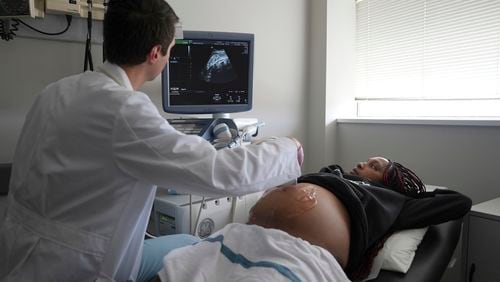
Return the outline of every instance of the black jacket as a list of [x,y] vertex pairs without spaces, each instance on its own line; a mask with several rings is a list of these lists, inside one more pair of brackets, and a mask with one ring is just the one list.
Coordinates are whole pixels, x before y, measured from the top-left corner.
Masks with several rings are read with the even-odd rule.
[[345,270],[348,274],[353,272],[359,266],[366,251],[377,243],[386,235],[402,229],[418,228],[441,223],[463,217],[471,209],[471,199],[455,191],[439,189],[429,192],[419,193],[415,199],[373,183],[345,179],[339,171],[332,171],[330,166],[318,173],[308,174],[299,178],[297,182],[303,182],[315,184],[324,187],[334,194],[344,205],[349,213],[351,222],[349,259]]

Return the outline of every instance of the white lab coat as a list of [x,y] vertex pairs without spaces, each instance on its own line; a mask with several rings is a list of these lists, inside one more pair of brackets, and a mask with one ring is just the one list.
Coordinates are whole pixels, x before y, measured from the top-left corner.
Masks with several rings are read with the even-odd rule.
[[199,195],[241,195],[281,184],[295,178],[300,174],[295,143],[287,138],[279,138],[258,144],[217,151],[201,137],[179,133],[162,117],[147,95],[133,90],[125,72],[116,65],[105,63],[99,72],[87,72],[66,78],[50,85],[39,95],[28,115],[16,149],[6,218],[0,229],[0,281],[133,281],[138,273],[144,236],[157,185]]

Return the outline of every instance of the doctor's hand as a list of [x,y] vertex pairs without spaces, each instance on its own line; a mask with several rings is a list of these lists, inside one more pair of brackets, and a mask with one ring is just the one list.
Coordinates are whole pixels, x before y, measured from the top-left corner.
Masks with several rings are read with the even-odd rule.
[[303,166],[302,165],[304,161],[304,153],[303,148],[301,144],[296,138],[290,137],[288,138],[292,139],[296,144],[297,148],[297,157],[299,165],[299,166]]

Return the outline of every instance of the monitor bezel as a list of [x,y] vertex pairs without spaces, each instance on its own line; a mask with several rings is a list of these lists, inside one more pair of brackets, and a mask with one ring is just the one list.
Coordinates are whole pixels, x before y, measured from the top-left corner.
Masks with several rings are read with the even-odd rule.
[[248,111],[252,109],[253,101],[253,77],[254,55],[254,46],[255,36],[251,33],[229,32],[205,31],[183,31],[183,40],[190,39],[199,40],[201,39],[216,40],[249,41],[249,58],[248,81],[248,93],[247,104],[234,104],[212,105],[170,105],[169,84],[169,60],[161,74],[162,88],[161,86],[163,110],[167,113],[180,114],[218,114],[242,112]]

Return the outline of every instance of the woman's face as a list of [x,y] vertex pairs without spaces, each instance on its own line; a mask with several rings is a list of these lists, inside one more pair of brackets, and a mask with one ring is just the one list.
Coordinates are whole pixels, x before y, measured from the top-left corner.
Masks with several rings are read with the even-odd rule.
[[354,175],[360,176],[366,178],[371,181],[381,183],[383,179],[383,174],[389,162],[386,158],[380,157],[373,157],[364,162],[360,162],[353,168],[349,174]]

